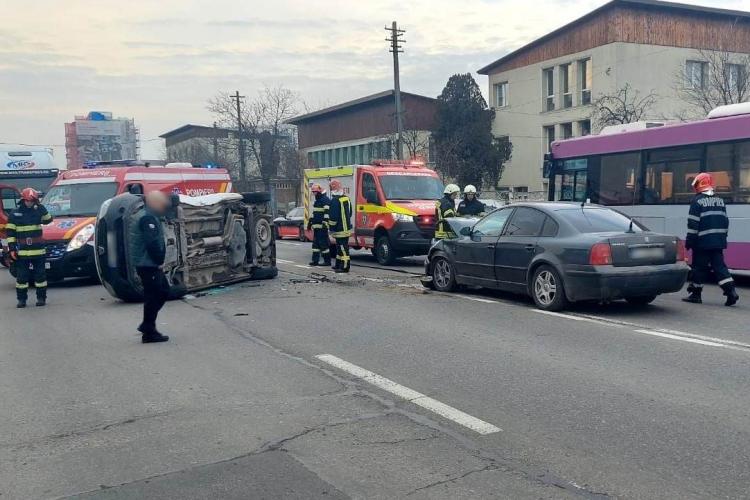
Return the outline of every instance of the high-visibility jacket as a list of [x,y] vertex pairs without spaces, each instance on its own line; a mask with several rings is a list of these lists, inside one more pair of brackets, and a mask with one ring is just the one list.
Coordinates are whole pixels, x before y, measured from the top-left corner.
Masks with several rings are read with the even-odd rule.
[[451,217],[456,217],[455,202],[448,194],[436,202],[436,222],[435,239],[443,239],[451,237],[453,234],[448,224],[444,219]]
[[729,221],[727,216],[725,202],[721,197],[700,193],[693,200],[690,206],[688,218],[686,245],[688,249],[707,250],[723,249],[727,248],[727,240]]
[[486,211],[485,205],[476,198],[469,200],[465,198],[460,202],[458,207],[457,212],[459,216],[474,216],[482,214]]
[[309,224],[312,229],[327,229],[329,224],[330,218],[329,214],[330,210],[331,199],[324,194],[323,194],[316,198],[313,204],[313,211],[309,221]]
[[17,251],[19,259],[32,259],[46,256],[46,247],[43,238],[42,226],[51,223],[53,218],[42,204],[36,204],[29,209],[22,201],[20,206],[10,212],[6,226],[7,241],[11,251]]
[[352,211],[350,199],[344,195],[334,195],[331,200],[329,214],[329,227],[330,235],[335,238],[342,238],[352,236],[352,222],[351,224]]

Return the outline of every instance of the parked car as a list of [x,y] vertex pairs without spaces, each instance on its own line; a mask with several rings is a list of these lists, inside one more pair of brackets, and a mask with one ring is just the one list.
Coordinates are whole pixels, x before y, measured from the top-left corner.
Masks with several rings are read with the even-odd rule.
[[276,231],[276,238],[279,239],[290,238],[297,239],[301,241],[307,241],[304,225],[304,207],[296,207],[284,216],[278,217],[273,220]]
[[653,233],[637,222],[616,211],[602,206],[567,203],[526,202],[511,205],[495,211],[480,219],[451,218],[447,220],[457,237],[438,241],[430,250],[425,265],[424,285],[447,293],[462,285],[479,286],[530,295],[539,309],[554,311],[564,309],[570,302],[626,300],[635,305],[647,305],[660,294],[676,292],[682,289],[689,271],[684,244],[678,237]]
[[[199,197],[172,195],[172,207],[164,222],[166,258],[163,268],[170,284],[170,297],[176,298],[197,290],[253,279],[268,279],[277,276],[275,245],[272,229],[268,193],[218,193]],[[134,214],[143,207],[143,196],[125,193],[105,201],[102,205],[97,220],[94,240],[97,270],[102,283],[112,296],[128,302],[142,300],[142,287],[134,266],[135,256],[130,255],[130,239],[133,235]]]

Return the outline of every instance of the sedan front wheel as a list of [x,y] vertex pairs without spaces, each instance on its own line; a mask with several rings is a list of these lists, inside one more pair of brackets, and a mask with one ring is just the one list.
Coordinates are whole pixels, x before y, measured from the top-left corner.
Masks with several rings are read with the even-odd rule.
[[563,309],[567,306],[568,302],[565,295],[563,282],[558,272],[552,267],[547,265],[543,265],[536,270],[532,277],[530,289],[534,302],[539,309],[550,311],[558,311]]
[[437,257],[432,266],[432,283],[436,290],[443,292],[449,292],[455,289],[456,285],[455,274],[453,266],[449,260],[443,257]]

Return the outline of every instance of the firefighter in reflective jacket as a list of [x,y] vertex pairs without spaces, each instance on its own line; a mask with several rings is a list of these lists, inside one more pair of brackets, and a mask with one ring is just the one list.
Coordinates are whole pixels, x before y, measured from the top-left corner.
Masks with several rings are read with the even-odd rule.
[[307,228],[313,230],[312,253],[312,259],[309,266],[318,266],[321,255],[325,266],[331,266],[331,261],[329,239],[329,214],[331,201],[325,193],[320,184],[313,184],[310,190],[314,193],[315,199],[313,206],[313,213],[308,222]]
[[692,250],[692,281],[688,287],[689,296],[682,300],[692,303],[702,303],[702,295],[703,285],[709,277],[711,268],[726,296],[726,306],[731,306],[737,303],[739,297],[735,289],[735,284],[724,261],[723,250],[727,248],[727,238],[729,222],[726,211],[725,203],[723,199],[715,195],[713,180],[710,174],[706,173],[698,174],[692,184],[697,194],[690,205],[686,243],[686,248]]
[[452,184],[448,184],[444,190],[444,196],[436,202],[436,222],[435,239],[444,239],[452,236],[452,232],[445,219],[451,217],[456,217],[455,200],[460,192],[459,186]]
[[471,185],[467,185],[464,189],[464,199],[460,202],[457,210],[457,214],[462,217],[482,216],[486,210],[485,205],[476,198],[477,190],[475,186]]
[[336,240],[336,261],[334,269],[336,273],[348,273],[350,268],[349,239],[352,234],[352,226],[351,221],[352,211],[350,199],[344,193],[340,181],[334,179],[330,184],[330,189],[332,196],[330,204],[329,219],[329,229],[331,236]]
[[27,188],[22,191],[20,205],[10,213],[6,227],[7,238],[11,259],[15,261],[17,304],[18,309],[26,307],[30,277],[33,278],[37,299],[36,306],[45,306],[47,297],[46,264],[46,250],[42,235],[42,226],[50,223],[53,219],[44,206],[40,204],[38,193],[31,188]]

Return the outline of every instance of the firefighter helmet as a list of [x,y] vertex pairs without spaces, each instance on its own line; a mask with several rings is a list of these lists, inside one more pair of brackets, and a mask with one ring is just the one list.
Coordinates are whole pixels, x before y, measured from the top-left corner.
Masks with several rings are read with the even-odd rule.
[[312,185],[311,190],[314,193],[323,193],[324,191],[321,185],[316,183]]
[[342,185],[340,181],[336,179],[335,179],[330,182],[330,188],[331,192],[341,192],[342,190]]
[[477,192],[477,190],[475,186],[470,184],[464,187],[464,194],[476,194]]
[[700,193],[714,189],[714,185],[712,176],[708,173],[700,173],[693,179],[692,185],[696,193]]
[[21,199],[25,201],[39,201],[39,194],[32,188],[25,188],[21,193]]
[[446,185],[444,190],[444,194],[452,195],[456,193],[460,193],[460,188],[458,185],[454,184],[450,184]]

